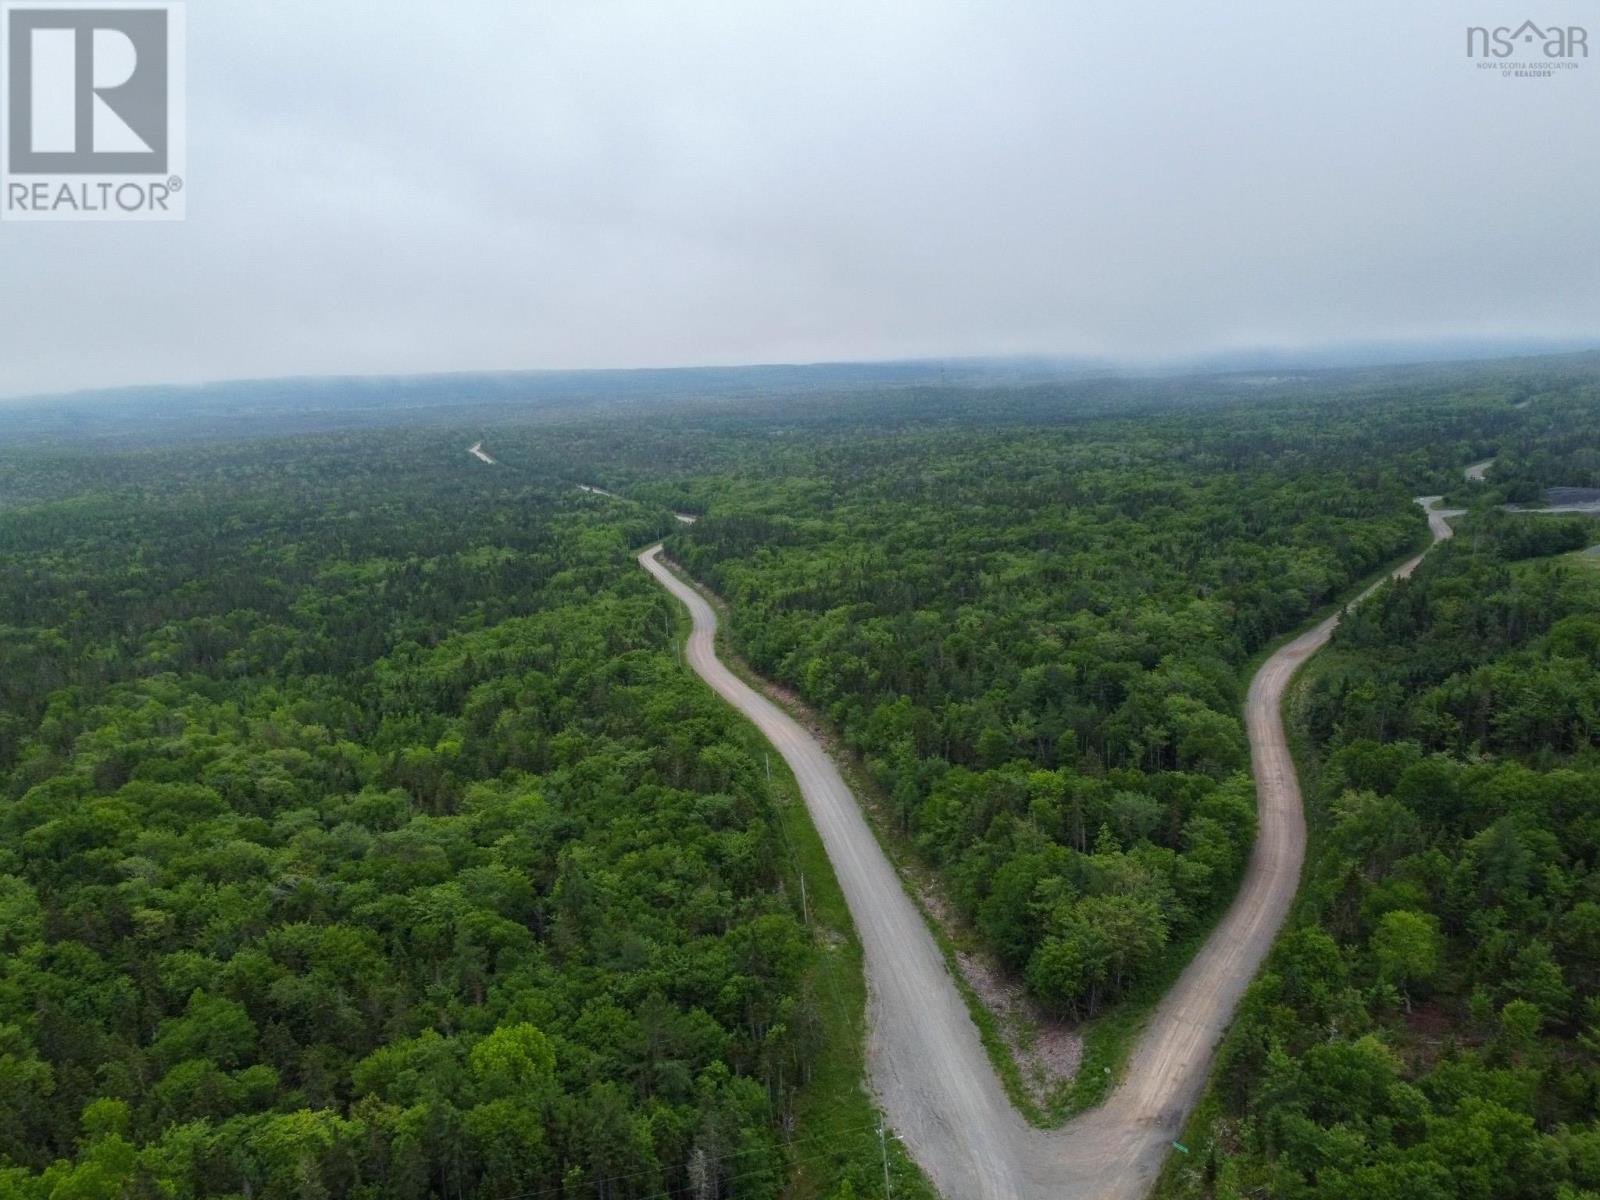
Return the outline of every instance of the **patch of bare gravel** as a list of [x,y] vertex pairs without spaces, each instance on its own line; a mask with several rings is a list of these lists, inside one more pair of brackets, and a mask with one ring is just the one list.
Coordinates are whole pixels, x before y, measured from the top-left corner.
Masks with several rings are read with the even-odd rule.
[[983,1004],[997,1017],[1007,1047],[1018,1066],[1032,1102],[1046,1112],[1076,1077],[1084,1050],[1081,1036],[1075,1027],[1044,1012],[1027,993],[1022,983],[982,956],[961,951],[956,956],[964,978]]

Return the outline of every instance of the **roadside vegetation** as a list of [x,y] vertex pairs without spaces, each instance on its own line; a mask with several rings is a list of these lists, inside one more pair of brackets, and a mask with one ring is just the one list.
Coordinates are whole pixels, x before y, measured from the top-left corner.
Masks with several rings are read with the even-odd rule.
[[1348,619],[1303,678],[1293,713],[1310,778],[1314,836],[1299,909],[1245,1003],[1221,1054],[1212,1089],[1164,1183],[1163,1196],[1173,1197],[1455,1198],[1577,1200],[1600,1192],[1600,769],[1600,580],[1561,552],[1598,536],[1594,521],[1511,515],[1486,509],[1464,519],[1457,537],[1428,558],[1411,581],[1390,585]]

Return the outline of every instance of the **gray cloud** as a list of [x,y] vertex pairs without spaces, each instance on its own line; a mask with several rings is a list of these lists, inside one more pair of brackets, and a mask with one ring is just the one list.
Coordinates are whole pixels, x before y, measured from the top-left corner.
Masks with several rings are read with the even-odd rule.
[[1587,6],[1561,0],[1525,12],[1511,0],[1463,9],[1451,0],[1351,4],[957,3],[942,0],[740,3],[476,0],[449,6],[385,0],[209,2],[190,5],[190,219],[185,225],[0,225],[0,395],[116,383],[304,373],[713,363],[1032,352],[1144,357],[1236,346],[1478,334],[1576,336],[1600,334],[1599,56],[1565,79],[1511,81],[1474,70],[1463,55],[1467,22],[1588,21]]

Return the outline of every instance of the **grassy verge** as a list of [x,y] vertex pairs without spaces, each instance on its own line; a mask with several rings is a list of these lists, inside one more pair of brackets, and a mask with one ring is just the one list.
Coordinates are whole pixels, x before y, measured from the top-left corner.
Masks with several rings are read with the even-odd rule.
[[807,982],[823,1024],[821,1049],[797,1101],[793,1142],[797,1170],[787,1195],[799,1200],[831,1196],[842,1181],[849,1178],[861,1197],[881,1191],[882,1152],[887,1149],[895,1196],[933,1200],[936,1195],[898,1142],[891,1139],[881,1146],[875,1129],[883,1119],[864,1086],[867,995],[862,951],[848,908],[821,841],[788,768],[751,725],[750,737],[772,761],[772,788],[789,865],[789,887],[803,897],[803,910],[814,933],[818,953]]
[[[784,856],[784,887],[813,932],[816,955],[805,982],[821,1024],[820,1048],[811,1065],[811,1075],[798,1091],[788,1140],[795,1171],[784,1194],[789,1200],[823,1200],[836,1195],[846,1180],[863,1200],[883,1193],[883,1156],[887,1153],[894,1196],[914,1200],[937,1200],[937,1195],[897,1140],[879,1141],[880,1112],[864,1087],[867,994],[862,949],[843,894],[791,771],[754,726],[740,717],[744,744],[755,759],[769,763],[771,792]],[[676,639],[680,645],[691,627],[687,611],[677,608]]]
[[1572,552],[1562,557],[1562,561],[1569,563],[1579,570],[1594,572],[1600,572],[1600,553],[1596,553],[1594,548]]

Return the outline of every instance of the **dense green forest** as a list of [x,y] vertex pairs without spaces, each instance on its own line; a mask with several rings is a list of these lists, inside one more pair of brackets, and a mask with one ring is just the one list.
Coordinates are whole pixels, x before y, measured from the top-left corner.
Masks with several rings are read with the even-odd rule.
[[814,950],[786,878],[771,794],[751,735],[673,659],[676,611],[634,566],[630,551],[665,530],[661,516],[597,513],[568,490],[506,473],[468,473],[457,444],[400,436],[352,458],[346,445],[307,441],[165,455],[8,464],[40,488],[78,477],[73,498],[8,507],[0,526],[0,1196],[559,1196],[777,1196],[804,1150],[788,1144],[795,1095],[819,1052],[820,1003],[808,980]]
[[1347,619],[1305,679],[1294,711],[1313,769],[1313,851],[1297,916],[1247,997],[1194,1134],[1195,1156],[1169,1179],[1168,1196],[1455,1200],[1600,1196],[1600,680],[1600,578],[1591,555],[1555,556],[1598,539],[1590,520],[1514,516],[1484,508],[1408,582],[1391,585]]
[[[1594,368],[1583,361],[1309,375],[1271,383],[1225,378],[926,388],[676,403],[640,420],[543,412],[495,426],[384,422],[363,407],[358,429],[248,442],[74,445],[45,435],[0,453],[0,1197],[374,1196],[635,1198],[876,1195],[883,1188],[871,1107],[860,1090],[860,983],[842,907],[796,886],[797,832],[760,743],[676,661],[680,614],[632,561],[654,539],[729,602],[735,647],[833,723],[884,795],[894,834],[933,864],[958,911],[1039,999],[1067,1016],[1092,1017],[1171,966],[1233,894],[1255,830],[1239,704],[1252,663],[1269,645],[1426,538],[1417,493],[1447,493],[1477,506],[1465,536],[1353,619],[1306,691],[1302,715],[1326,809],[1308,906],[1234,1036],[1212,1109],[1219,1165],[1182,1185],[1220,1195],[1381,1186],[1457,1140],[1533,1147],[1513,1163],[1589,1189],[1595,1087],[1592,745],[1597,707],[1594,577],[1553,557],[1590,542],[1592,525],[1497,513],[1497,503],[1589,481]],[[1462,464],[1497,454],[1487,485],[1461,485]],[[487,434],[499,467],[475,463],[464,448]],[[1383,1098],[1354,1116],[1335,1106],[1346,1093]],[[895,1151],[896,1196],[921,1187]],[[1329,1097],[1289,1101],[1332,1071]]]
[[1128,444],[1108,467],[1106,442],[1037,433],[959,443],[938,435],[838,450],[827,512],[813,515],[800,487],[771,486],[729,518],[714,514],[671,542],[688,569],[728,599],[739,644],[758,670],[789,684],[841,726],[891,799],[895,820],[946,872],[952,896],[1048,1003],[1088,1015],[1125,988],[1231,893],[1253,838],[1253,792],[1241,775],[1249,760],[1238,718],[1238,667],[1257,646],[1417,541],[1417,518],[1402,490],[1323,476],[1314,492],[1304,477],[1192,468],[1164,445]]
[[[1126,410],[1104,399],[1042,419],[1042,396],[1026,393],[983,406],[982,419],[933,406],[892,426],[880,408],[878,423],[756,442],[681,488],[623,482],[707,516],[668,541],[669,551],[730,602],[734,642],[758,671],[785,684],[836,724],[886,795],[897,829],[939,868],[954,905],[1045,1004],[1067,1015],[1091,1016],[1159,970],[1231,898],[1254,836],[1254,798],[1239,711],[1249,662],[1267,644],[1426,538],[1416,492],[1448,489],[1468,462],[1525,417],[1513,388],[1489,372],[1465,390],[1460,380],[1341,380],[1339,386],[1250,401],[1210,388],[1181,405],[1131,397]],[[1549,385],[1567,396],[1582,384],[1558,373]]]

